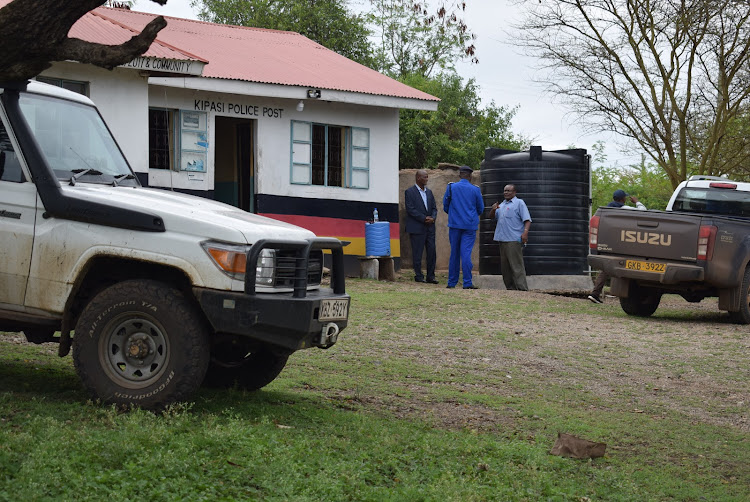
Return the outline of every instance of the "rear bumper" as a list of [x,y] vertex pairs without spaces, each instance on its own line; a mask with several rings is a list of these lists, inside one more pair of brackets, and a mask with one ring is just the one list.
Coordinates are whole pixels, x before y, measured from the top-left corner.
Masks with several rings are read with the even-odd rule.
[[[598,270],[602,270],[612,277],[630,279],[659,283],[666,285],[670,285],[688,282],[700,282],[704,280],[705,276],[705,271],[703,267],[695,265],[678,263],[666,263],[665,273],[659,273],[626,269],[625,262],[627,258],[619,256],[593,255],[589,255],[588,262],[591,267]],[[659,263],[665,263],[658,260],[652,260]]]

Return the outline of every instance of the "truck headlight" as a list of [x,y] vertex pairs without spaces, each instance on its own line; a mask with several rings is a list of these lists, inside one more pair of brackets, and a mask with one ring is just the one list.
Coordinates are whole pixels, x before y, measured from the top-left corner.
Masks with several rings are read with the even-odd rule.
[[237,245],[214,242],[202,242],[202,247],[221,271],[233,278],[243,282],[245,278],[247,252],[250,246]]
[[256,268],[256,285],[263,286],[273,286],[276,266],[276,252],[272,249],[263,249],[257,261]]
[[[214,242],[205,242],[201,244],[204,249],[218,268],[223,272],[234,279],[244,281],[247,267],[247,253],[251,246],[237,245]],[[263,249],[257,261],[255,271],[256,285],[261,286],[273,286],[274,284],[276,265],[276,251],[272,249]]]

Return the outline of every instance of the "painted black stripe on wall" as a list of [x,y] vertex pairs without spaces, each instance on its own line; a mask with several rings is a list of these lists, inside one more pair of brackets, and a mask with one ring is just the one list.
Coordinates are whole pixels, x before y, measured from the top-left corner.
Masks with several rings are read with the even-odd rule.
[[372,219],[374,207],[378,209],[380,221],[399,222],[399,204],[323,199],[317,199],[259,194],[257,194],[257,213],[281,214],[348,219],[367,221]]

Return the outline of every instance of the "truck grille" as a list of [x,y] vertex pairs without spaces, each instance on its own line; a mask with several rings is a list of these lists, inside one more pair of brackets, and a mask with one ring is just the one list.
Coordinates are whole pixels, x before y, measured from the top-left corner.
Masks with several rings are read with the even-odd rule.
[[[281,288],[292,288],[294,285],[294,279],[297,268],[302,266],[303,259],[297,257],[295,252],[291,250],[277,250],[276,259],[276,268],[274,280],[274,287]],[[323,253],[319,250],[312,250],[310,254],[308,262],[307,277],[307,285],[319,285],[322,279],[323,265]]]

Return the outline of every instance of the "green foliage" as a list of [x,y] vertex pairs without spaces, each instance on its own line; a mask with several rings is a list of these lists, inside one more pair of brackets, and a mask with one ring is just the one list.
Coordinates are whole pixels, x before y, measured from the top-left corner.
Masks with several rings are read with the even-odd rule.
[[297,32],[326,47],[348,58],[368,66],[373,65],[373,57],[369,40],[370,31],[366,26],[364,18],[349,11],[345,0],[192,0],[191,5],[200,9],[198,17],[203,20],[217,23],[273,29]]
[[520,149],[524,141],[511,133],[511,122],[516,110],[496,105],[492,102],[484,108],[480,108],[479,88],[473,79],[463,82],[460,76],[450,73],[431,78],[415,75],[404,77],[402,82],[442,99],[436,112],[413,110],[402,110],[400,117],[400,169],[421,168],[434,168],[441,162],[477,167],[484,157],[484,150],[488,147]]
[[613,192],[618,189],[624,189],[628,194],[636,196],[648,209],[655,209],[664,210],[673,192],[673,188],[668,176],[664,170],[652,163],[647,164],[643,158],[640,165],[634,165],[624,168],[605,166],[606,158],[603,153],[603,142],[598,142],[593,146],[592,173],[592,214],[599,206],[605,206],[612,201]]
[[473,42],[475,37],[460,16],[465,9],[465,2],[440,3],[434,10],[426,1],[420,2],[412,0],[370,0],[373,10],[366,16],[379,43],[375,44],[376,69],[395,78],[402,78],[411,74],[430,76],[436,70],[454,70],[456,61],[467,60],[477,64]]

